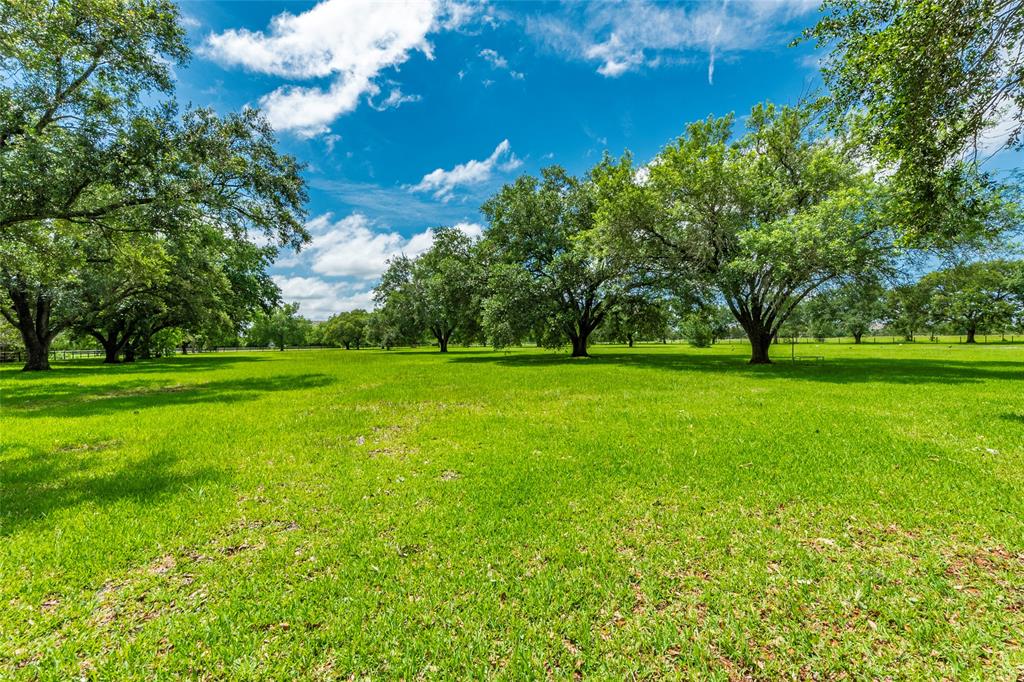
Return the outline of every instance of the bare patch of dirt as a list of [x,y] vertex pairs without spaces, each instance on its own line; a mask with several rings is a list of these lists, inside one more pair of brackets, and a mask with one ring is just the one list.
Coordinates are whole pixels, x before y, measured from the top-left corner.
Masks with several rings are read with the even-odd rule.
[[166,573],[176,567],[176,561],[173,555],[168,554],[158,559],[147,568],[148,572],[153,575],[161,575]]
[[128,397],[137,397],[147,395],[151,395],[183,392],[193,387],[193,386],[181,384],[175,384],[161,387],[140,387],[107,392],[88,397],[85,401],[91,401],[115,398]]
[[99,452],[115,448],[121,445],[122,441],[114,439],[99,441],[91,443],[79,443],[67,444],[58,448],[58,452],[66,453]]

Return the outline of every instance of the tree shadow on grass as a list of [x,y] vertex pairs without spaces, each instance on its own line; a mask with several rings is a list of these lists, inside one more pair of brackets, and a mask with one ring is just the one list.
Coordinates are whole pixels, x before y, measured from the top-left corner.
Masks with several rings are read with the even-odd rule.
[[131,363],[105,364],[101,358],[93,358],[69,360],[58,360],[52,363],[52,369],[47,372],[30,372],[12,371],[4,376],[5,380],[30,381],[48,377],[79,376],[94,376],[102,374],[133,375],[220,369],[243,363],[258,362],[265,359],[254,353],[253,355],[198,355],[174,356],[137,361]]
[[951,383],[974,383],[992,380],[1024,379],[1024,362],[986,360],[979,362],[909,358],[905,359],[843,358],[816,362],[794,362],[781,358],[771,365],[748,365],[744,355],[703,355],[695,353],[650,353],[638,351],[597,353],[586,359],[574,359],[564,354],[520,353],[452,356],[449,361],[461,363],[489,363],[512,367],[577,366],[584,369],[613,365],[667,371],[704,372],[762,379],[795,379],[843,384],[877,382],[902,384]]
[[312,389],[326,386],[334,382],[335,378],[322,374],[297,375],[211,381],[191,384],[180,383],[170,384],[166,383],[154,384],[152,380],[137,380],[94,386],[69,383],[23,384],[12,387],[4,386],[4,409],[9,416],[59,418],[81,417],[161,407],[211,403],[222,404],[253,400],[268,392]]
[[[37,524],[51,514],[83,504],[92,503],[105,507],[123,501],[149,505],[188,487],[223,479],[227,473],[209,466],[190,466],[184,471],[179,466],[179,457],[166,451],[157,452],[141,459],[130,461],[112,470],[104,466],[115,453],[111,451],[117,444],[85,451],[64,449],[49,453],[22,445],[5,445],[0,450],[0,537],[11,535],[21,528]],[[10,457],[5,456],[11,452],[25,453]],[[97,471],[103,465],[104,471]]]

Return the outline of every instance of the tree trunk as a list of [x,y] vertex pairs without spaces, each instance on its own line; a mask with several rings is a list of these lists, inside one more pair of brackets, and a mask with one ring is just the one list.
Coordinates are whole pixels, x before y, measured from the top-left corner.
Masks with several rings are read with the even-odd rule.
[[129,343],[124,348],[124,362],[129,363],[135,362],[136,358],[136,348],[133,344]]
[[759,326],[751,326],[746,331],[752,347],[752,352],[750,364],[771,364],[771,360],[769,356],[769,350],[773,340],[773,336],[769,330],[766,330]]
[[182,342],[181,347],[183,356],[188,354],[188,350],[189,342]]
[[119,351],[119,347],[115,344],[104,343],[105,358],[104,361],[105,364],[116,364],[120,362],[118,357]]
[[118,340],[118,330],[116,329],[108,332],[105,336],[96,330],[90,330],[90,332],[100,343],[104,349],[105,353],[104,364],[115,364],[119,363],[119,354],[127,342],[127,337]]
[[634,338],[632,334],[628,334],[630,335],[627,335],[628,347],[631,348],[634,346]]
[[438,337],[439,347],[439,352],[443,353],[447,353],[448,349],[449,335],[442,335]]
[[862,336],[863,332],[855,332],[853,335],[855,345],[856,344],[861,344],[862,340]]
[[976,343],[976,328],[971,327],[967,329],[966,343],[972,344]]
[[26,363],[23,367],[23,371],[41,371],[50,369],[49,358],[49,342],[44,343],[26,343],[26,350],[27,352]]
[[34,301],[30,300],[30,294],[23,289],[8,287],[8,293],[13,305],[13,316],[6,311],[2,314],[10,323],[18,329],[26,350],[26,362],[22,371],[36,371],[49,370],[49,350],[51,341],[56,334],[50,327],[49,321],[53,303],[45,296],[34,296]]
[[577,335],[575,334],[570,337],[572,344],[572,350],[571,357],[589,357],[587,350],[587,335]]

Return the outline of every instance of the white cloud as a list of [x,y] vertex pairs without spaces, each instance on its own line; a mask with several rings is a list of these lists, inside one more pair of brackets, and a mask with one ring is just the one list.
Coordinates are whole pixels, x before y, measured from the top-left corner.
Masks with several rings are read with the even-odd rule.
[[393,232],[379,232],[375,230],[366,215],[354,213],[332,224],[330,214],[323,215],[310,222],[309,229],[314,236],[313,243],[308,249],[312,257],[312,270],[320,274],[334,276],[343,276],[369,279],[377,277],[384,272],[388,259],[402,252],[409,242],[400,235]]
[[367,286],[357,288],[346,282],[329,282],[319,277],[292,277],[276,275],[272,277],[280,289],[283,301],[290,303],[299,303],[300,314],[312,320],[325,320],[334,314],[359,308],[370,309],[373,305],[371,288]]
[[457,29],[475,14],[471,7],[439,0],[409,0],[382,2],[367,0],[324,0],[307,11],[299,14],[282,13],[272,20],[266,31],[253,31],[242,28],[211,34],[200,49],[201,53],[226,66],[239,66],[247,70],[294,80],[334,78],[328,87],[285,85],[261,97],[260,103],[274,127],[308,137],[323,133],[336,118],[355,109],[364,95],[376,95],[380,91],[374,80],[383,70],[403,64],[416,51],[432,59],[432,47],[427,37],[432,31]]
[[425,175],[417,185],[411,187],[411,191],[430,191],[435,198],[445,202],[451,200],[457,187],[481,184],[489,180],[495,168],[507,172],[517,168],[523,164],[511,151],[510,142],[506,139],[499,143],[490,156],[483,160],[472,160],[457,165],[449,171],[439,168]]
[[429,224],[437,225],[448,224],[470,218],[466,206],[438,203],[428,196],[424,197],[411,193],[408,186],[385,186],[368,182],[355,182],[313,175],[309,181],[309,186],[326,194],[331,200],[346,206],[357,212],[373,216],[379,222],[407,229]]
[[375,94],[378,90],[367,77],[355,74],[337,79],[327,90],[292,86],[283,86],[260,98],[260,105],[274,129],[291,131],[302,137],[312,137],[329,131],[328,124],[341,115],[355,109],[363,93]]
[[403,104],[418,102],[422,100],[421,95],[404,95],[399,87],[395,86],[390,92],[387,98],[378,103],[371,103],[371,106],[378,111],[383,111],[390,108],[397,108]]
[[[368,280],[378,277],[385,271],[389,259],[401,254],[414,257],[429,249],[433,241],[433,234],[430,228],[407,237],[393,231],[379,230],[363,213],[353,213],[335,222],[329,212],[313,219],[306,225],[314,239],[305,251],[311,259],[311,269],[320,275]],[[481,236],[483,228],[479,224],[464,222],[454,225],[471,237]]]
[[[313,270],[314,276],[278,274],[273,276],[286,302],[299,302],[301,314],[310,319],[323,320],[338,312],[361,308],[373,308],[372,293],[374,282],[386,269],[388,260],[401,254],[413,257],[420,255],[431,247],[435,235],[431,228],[406,236],[379,227],[358,211],[336,221],[330,212],[316,217],[306,224],[313,238],[311,244],[299,254],[278,261],[277,267],[302,271]],[[481,237],[484,229],[479,223],[463,221],[452,225],[473,239]]]
[[1021,126],[1021,121],[1024,117],[1020,106],[1012,100],[1008,99],[999,104],[990,116],[989,126],[978,137],[976,144],[978,153],[986,157],[990,157],[1005,149],[1014,135]]
[[496,51],[489,48],[480,51],[479,56],[483,57],[494,69],[507,69],[509,65],[507,60]]
[[476,239],[482,237],[484,228],[480,223],[459,222],[452,226],[461,231],[472,239]]
[[815,71],[819,71],[823,65],[823,57],[821,53],[814,53],[801,56],[797,63],[804,68],[805,68]]
[[480,51],[479,56],[483,58],[495,70],[506,70],[513,79],[517,80],[521,80],[525,79],[525,74],[510,68],[510,65],[507,59],[493,49],[488,48]]
[[441,25],[447,30],[467,30],[474,22],[493,28],[500,23],[498,15],[494,7],[485,0],[468,2],[460,2],[452,1],[447,4],[447,15]]
[[713,83],[716,61],[725,53],[752,50],[785,43],[793,37],[792,30],[783,30],[784,23],[816,9],[820,0],[744,0],[733,2],[669,5],[648,0],[619,4],[587,4],[571,6],[568,14],[539,16],[528,20],[528,31],[552,49],[573,58],[597,63],[597,72],[607,77],[617,77],[625,73],[689,58],[695,53],[708,54],[708,80]]
[[328,154],[332,153],[336,144],[342,140],[342,136],[335,134],[329,134],[324,136],[323,140],[328,153]]

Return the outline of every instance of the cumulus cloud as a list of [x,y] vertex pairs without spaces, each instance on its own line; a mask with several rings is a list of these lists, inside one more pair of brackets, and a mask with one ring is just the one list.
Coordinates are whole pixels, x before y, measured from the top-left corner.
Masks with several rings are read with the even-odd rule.
[[[278,261],[278,268],[295,269],[305,274],[274,274],[273,279],[281,290],[283,301],[300,303],[300,313],[310,319],[323,320],[336,313],[360,308],[369,309],[373,308],[372,292],[375,281],[385,270],[389,259],[402,254],[414,258],[429,249],[433,242],[434,234],[432,229],[423,230],[408,236],[380,227],[361,213],[353,213],[337,221],[330,212],[311,219],[306,225],[313,238],[311,245],[296,256]],[[471,238],[479,238],[483,233],[483,226],[475,222],[462,221],[452,225]],[[315,274],[305,275],[310,269]]]
[[490,179],[495,168],[507,172],[517,168],[523,164],[511,151],[510,142],[506,139],[499,143],[490,156],[483,160],[472,160],[457,165],[449,170],[438,168],[424,176],[420,182],[409,189],[413,191],[432,192],[435,198],[445,202],[450,201],[458,187],[482,184]]
[[291,303],[299,303],[300,314],[312,320],[325,320],[334,314],[359,308],[368,309],[372,307],[372,289],[367,286],[361,288],[353,287],[350,283],[341,281],[330,282],[318,277],[285,276],[275,275],[273,279],[280,289],[284,301]]
[[572,58],[597,63],[596,71],[607,77],[616,77],[629,72],[671,61],[687,60],[698,54],[707,54],[709,82],[713,82],[716,60],[728,53],[751,50],[785,42],[793,36],[780,28],[787,22],[816,9],[820,0],[744,0],[731,2],[672,5],[646,0],[622,4],[589,4],[572,6],[566,14],[533,17],[527,22],[528,31],[550,48]]
[[484,228],[480,223],[460,222],[453,225],[454,228],[461,231],[472,239],[476,239],[482,237]]
[[[305,252],[311,260],[310,266],[313,271],[320,275],[368,280],[379,277],[385,270],[389,259],[401,254],[414,257],[429,249],[433,241],[433,231],[428,229],[406,236],[394,231],[379,228],[363,213],[353,213],[337,221],[332,214],[327,213],[313,219],[306,225],[314,239]],[[482,227],[475,223],[461,222],[454,226],[473,238],[482,235]]]
[[[287,84],[263,96],[259,102],[274,127],[308,137],[323,133],[336,118],[355,109],[364,95],[374,96],[380,92],[375,80],[382,71],[403,64],[416,51],[432,59],[432,47],[427,35],[440,30],[455,30],[476,15],[471,6],[439,0],[406,0],[386,2],[367,0],[324,0],[301,14],[283,13],[274,18],[266,30],[231,29],[210,35],[199,50],[202,54],[222,64],[292,80],[333,79],[327,87]],[[403,96],[397,88],[385,101],[397,106]]]
[[355,213],[335,222],[330,214],[322,215],[310,222],[308,227],[313,235],[313,244],[307,249],[312,256],[312,270],[320,274],[370,279],[380,276],[386,268],[387,260],[403,251],[408,245],[409,240],[394,232],[380,232],[374,229],[369,219],[364,214]]

